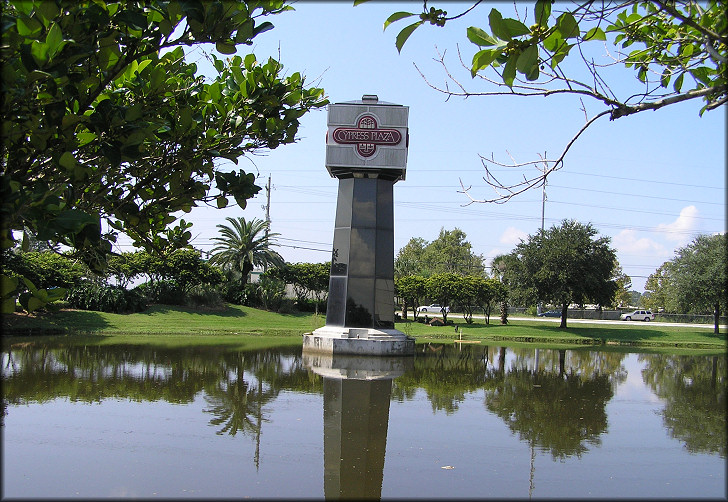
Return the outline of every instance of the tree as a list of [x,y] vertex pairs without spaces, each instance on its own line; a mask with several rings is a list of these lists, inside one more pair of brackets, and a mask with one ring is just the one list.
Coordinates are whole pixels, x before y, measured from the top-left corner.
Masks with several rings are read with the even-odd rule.
[[670,268],[672,285],[675,289],[675,296],[678,307],[684,312],[697,313],[713,312],[714,317],[714,333],[719,334],[719,323],[721,311],[725,312],[728,307],[728,302],[726,284],[726,268],[728,261],[727,251],[728,243],[728,234],[718,234],[710,236],[704,235],[699,236],[688,245],[677,250]]
[[216,225],[222,235],[211,239],[218,244],[211,250],[212,256],[209,263],[220,265],[224,270],[229,270],[240,275],[240,286],[244,287],[254,266],[272,266],[279,267],[284,265],[284,260],[278,253],[271,248],[276,245],[275,238],[280,234],[276,233],[265,233],[268,227],[267,221],[255,218],[248,222],[242,217],[235,218],[226,217],[231,226],[220,224]]
[[674,306],[676,305],[670,278],[671,262],[665,262],[653,273],[647,279],[645,285],[645,293],[642,298],[643,303],[646,308],[656,311],[664,310],[669,312],[673,310]]
[[421,304],[421,300],[425,297],[427,291],[426,286],[426,278],[416,275],[409,275],[394,278],[396,294],[402,298],[403,302],[403,318],[407,319],[408,307],[412,308],[414,319],[418,318],[418,309]]
[[511,286],[511,282],[517,280],[512,271],[521,264],[513,254],[502,254],[494,257],[491,262],[491,270],[495,278],[501,282],[502,288],[500,291],[501,296],[499,300],[499,310],[501,323],[505,325],[508,321],[508,306],[509,297],[513,297],[514,293],[521,290]]
[[[433,275],[426,279],[426,294],[431,298],[442,306],[448,306],[454,299],[458,297],[462,281],[462,275],[450,272]],[[441,312],[445,325],[447,322],[447,311],[443,309]]]
[[[234,163],[245,154],[294,142],[301,115],[326,104],[322,89],[306,88],[300,72],[284,76],[282,64],[272,59],[259,62],[253,54],[221,60],[210,55],[217,75],[210,83],[196,74],[196,64],[186,62],[183,47],[212,43],[220,54],[233,55],[238,44],[251,45],[253,38],[274,26],[261,18],[292,9],[281,0],[241,1],[129,1],[122,4],[95,0],[69,2],[5,0],[2,16],[2,145],[0,155],[0,245],[6,249],[18,244],[13,233],[27,227],[37,240],[65,244],[97,271],[103,269],[112,244],[121,232],[131,237],[137,247],[153,250],[169,244],[164,232],[176,221],[175,212],[188,211],[199,203],[225,207],[231,197],[241,207],[260,190],[253,174],[227,169],[218,162],[226,159]],[[184,229],[174,235],[181,238],[178,247],[186,244]],[[101,233],[104,220],[109,231]]]
[[425,239],[419,237],[410,239],[410,241],[404,247],[400,248],[395,259],[394,266],[395,278],[421,274],[423,273],[422,257],[424,250],[428,243]]
[[481,294],[477,297],[479,304],[483,310],[485,317],[486,324],[489,324],[489,320],[493,308],[496,304],[500,304],[506,300],[507,296],[507,290],[504,284],[497,279],[493,278],[484,279],[485,283]]
[[275,269],[276,275],[280,277],[284,282],[293,286],[294,292],[299,302],[303,303],[308,298],[315,300],[315,313],[318,313],[318,304],[325,299],[328,291],[330,270],[330,262],[323,263],[306,263],[286,264],[283,268]]
[[472,252],[472,245],[467,241],[465,232],[457,228],[453,230],[446,230],[442,227],[436,240],[429,242],[421,238],[412,238],[404,247],[400,249],[395,260],[395,276],[400,277],[407,275],[421,275],[427,277],[434,274],[454,272],[463,275],[484,273],[483,257]]
[[611,301],[604,305],[599,305],[600,308],[606,305],[620,306],[629,305],[637,305],[633,301],[633,292],[629,289],[632,285],[631,277],[625,274],[621,266],[618,262],[615,262],[612,279],[615,282],[617,289]]
[[560,226],[555,225],[544,232],[539,232],[528,237],[528,241],[519,243],[506,261],[506,275],[512,277],[512,287],[526,290],[526,296],[531,296],[534,302],[536,298],[562,306],[561,328],[567,328],[567,310],[570,303],[584,304],[588,301],[602,305],[606,304],[613,298],[617,288],[616,282],[612,279],[616,262],[616,252],[609,247],[610,239],[606,237],[594,238],[598,232],[589,224],[585,225],[572,220],[564,220]]
[[[725,15],[725,2],[721,0],[702,2],[696,0],[556,3],[550,0],[538,0],[531,11],[518,12],[519,4],[515,2],[516,18],[505,17],[495,7],[490,10],[487,30],[473,25],[467,28],[466,37],[477,49],[470,62],[465,62],[459,50],[460,64],[485,87],[473,92],[451,72],[441,54],[439,60],[449,81],[444,87],[434,85],[420,72],[428,86],[449,96],[540,96],[571,95],[578,100],[588,119],[557,157],[513,164],[520,166],[537,165],[541,173],[513,184],[503,183],[492,175],[488,165],[504,166],[491,157],[480,156],[486,171],[485,182],[497,192],[493,198],[477,200],[471,197],[471,202],[504,202],[525,191],[543,184],[549,174],[560,168],[569,149],[585,130],[603,116],[612,120],[649,110],[655,110],[688,100],[703,100],[700,114],[728,103],[728,87],[726,83],[728,52],[728,22]],[[398,52],[416,29],[425,24],[443,26],[449,21],[473,12],[484,15],[475,9],[481,2],[477,1],[466,11],[449,17],[445,10],[429,6],[424,0],[422,13],[395,12],[384,23],[385,29],[394,22],[418,16],[419,20],[400,30],[395,42]],[[592,51],[598,45],[605,45],[612,60],[603,65],[595,61],[599,55]],[[618,91],[618,83],[631,73],[639,87]],[[602,109],[589,118],[584,101],[590,99]],[[610,71],[610,67],[624,67],[622,73]],[[355,6],[368,0],[355,0]],[[568,59],[571,64],[561,64]]]
[[200,251],[189,249],[178,249],[158,262],[160,267],[157,272],[162,279],[173,280],[179,287],[184,294],[189,293],[192,287],[201,284],[207,284],[215,286],[221,284],[225,278],[224,274],[210,262],[202,260]]

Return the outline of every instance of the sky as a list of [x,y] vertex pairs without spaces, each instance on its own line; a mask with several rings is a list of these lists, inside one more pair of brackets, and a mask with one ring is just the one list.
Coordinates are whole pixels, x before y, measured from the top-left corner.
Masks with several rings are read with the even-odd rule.
[[[450,97],[427,84],[444,86],[448,79],[437,55],[444,52],[449,72],[470,91],[482,91],[485,87],[458,63],[458,48],[467,63],[478,48],[466,39],[467,26],[488,27],[487,17],[492,7],[513,18],[514,3],[483,3],[471,13],[440,28],[424,25],[413,33],[399,54],[394,44],[398,31],[412,21],[402,20],[383,30],[383,22],[396,11],[420,12],[422,2],[370,2],[354,7],[352,1],[323,2],[303,1],[292,4],[296,10],[269,17],[275,28],[256,37],[252,46],[239,46],[238,55],[254,52],[260,61],[274,56],[285,66],[285,73],[302,72],[308,84],[324,88],[331,103],[358,100],[365,94],[375,94],[383,101],[409,106],[410,138],[406,178],[394,185],[395,253],[413,238],[436,239],[442,229],[464,231],[474,253],[483,255],[488,266],[493,256],[512,251],[518,242],[541,230],[542,213],[546,229],[567,219],[592,224],[600,236],[609,237],[623,271],[632,278],[632,289],[642,293],[647,277],[697,236],[726,231],[726,107],[698,116],[702,103],[697,100],[610,121],[606,116],[590,126],[569,151],[563,167],[549,176],[544,205],[540,188],[521,194],[504,204],[472,203],[462,192],[461,181],[479,201],[496,195],[485,182],[481,155],[507,164],[557,156],[586,121],[581,101],[574,96],[534,97],[492,96]],[[257,175],[261,188],[271,179],[270,204],[271,231],[279,234],[277,249],[287,262],[324,262],[330,260],[338,182],[325,168],[326,110],[319,110],[302,117],[298,142],[240,160],[238,166]],[[221,210],[202,207],[177,215],[193,223],[193,246],[208,252],[226,217],[265,218],[267,200],[265,188],[243,209],[233,205]],[[622,96],[640,91],[630,70],[621,69],[612,75],[612,88]],[[500,179],[514,182],[537,173],[536,166],[497,169]],[[199,47],[188,51],[188,60],[197,62],[200,72],[211,77],[215,74]],[[472,4],[446,1],[441,6],[451,15],[463,11]],[[583,100],[589,117],[603,110],[598,102]],[[596,62],[608,60],[604,45],[595,45]],[[532,2],[516,2],[520,12],[531,8]],[[119,251],[130,251],[121,239]]]

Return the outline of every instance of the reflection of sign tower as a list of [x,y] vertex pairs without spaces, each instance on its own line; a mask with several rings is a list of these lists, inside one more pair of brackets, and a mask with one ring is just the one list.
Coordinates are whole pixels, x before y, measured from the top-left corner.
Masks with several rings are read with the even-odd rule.
[[413,358],[336,356],[317,354],[304,354],[303,361],[305,366],[323,377],[324,417],[324,495],[327,500],[350,499],[380,499],[383,479],[392,384],[392,379],[403,374],[408,369],[413,368]]
[[377,96],[364,95],[362,100],[329,105],[326,156],[326,166],[331,176],[339,179],[339,184],[327,308],[326,325],[303,336],[303,350],[336,354],[413,355],[415,340],[394,329],[394,243],[393,184],[405,178],[408,141],[408,107],[378,101]]

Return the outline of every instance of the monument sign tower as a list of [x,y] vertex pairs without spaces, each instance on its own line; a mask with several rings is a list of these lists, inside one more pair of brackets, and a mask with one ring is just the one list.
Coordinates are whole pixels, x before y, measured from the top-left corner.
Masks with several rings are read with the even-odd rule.
[[303,336],[303,350],[335,354],[383,355],[413,355],[415,340],[394,328],[394,237],[393,186],[397,181],[405,179],[408,141],[408,107],[379,101],[376,95],[364,95],[361,100],[331,104],[328,108],[328,126],[326,146],[326,166],[331,176],[339,180],[326,319],[327,325]]

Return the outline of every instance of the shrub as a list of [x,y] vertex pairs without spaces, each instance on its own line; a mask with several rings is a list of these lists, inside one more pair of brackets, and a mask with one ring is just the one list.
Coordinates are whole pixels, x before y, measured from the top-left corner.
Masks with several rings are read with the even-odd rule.
[[64,255],[51,251],[16,253],[5,251],[3,255],[3,270],[5,274],[17,275],[27,278],[38,288],[46,288],[61,287],[68,288],[81,283],[87,277],[91,276],[90,270],[83,264]]
[[172,280],[157,280],[159,281],[148,282],[141,284],[133,289],[143,296],[148,303],[152,303],[168,305],[183,305],[185,296],[182,290],[176,282]]
[[206,285],[196,285],[191,288],[190,292],[186,295],[185,302],[188,306],[195,307],[220,308],[224,307],[224,301],[218,289],[212,286]]
[[129,291],[119,286],[101,285],[90,282],[86,282],[72,288],[69,292],[66,300],[71,308],[116,313],[125,313],[142,311],[146,309],[146,301],[140,292],[133,290]]
[[280,301],[277,312],[283,314],[294,314],[299,312],[295,301],[287,298]]

